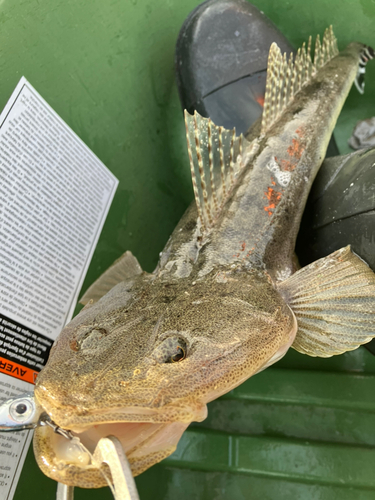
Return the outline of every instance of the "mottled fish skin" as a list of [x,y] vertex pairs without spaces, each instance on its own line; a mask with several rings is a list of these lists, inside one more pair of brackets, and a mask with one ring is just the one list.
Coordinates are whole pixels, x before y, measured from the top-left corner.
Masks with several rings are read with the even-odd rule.
[[[35,397],[57,425],[82,435],[96,425],[127,422],[157,424],[157,432],[162,433],[172,423],[179,424],[174,442],[164,448],[153,447],[142,453],[152,438],[125,450],[135,476],[172,452],[182,432],[191,421],[204,419],[208,402],[233,388],[285,354],[296,334],[297,326],[295,316],[276,286],[296,270],[293,257],[295,241],[302,213],[311,185],[322,160],[338,115],[356,75],[363,45],[353,44],[321,68],[312,82],[301,89],[287,108],[265,133],[260,132],[259,122],[248,134],[253,150],[236,186],[210,231],[205,230],[194,203],[187,211],[173,233],[161,255],[157,269],[151,274],[143,273],[121,282],[96,303],[89,303],[63,331],[54,345],[47,365],[37,379]],[[50,431],[40,427],[35,434],[34,447],[39,465],[46,474],[59,481],[86,488],[104,486],[105,481],[97,469],[66,462],[55,451]],[[171,345],[182,349],[185,357],[181,362],[169,363]]]
[[[353,43],[324,66],[312,83],[301,89],[286,111],[264,137],[260,136],[258,152],[251,160],[251,168],[246,169],[236,191],[226,204],[220,217],[204,243],[196,238],[196,212],[191,208],[194,213],[183,227],[185,239],[180,238],[181,223],[175,230],[161,260],[160,269],[168,270],[171,262],[176,262],[169,272],[177,278],[194,257],[201,277],[220,266],[239,266],[266,269],[274,279],[286,279],[295,269],[293,262],[294,249],[301,218],[311,186],[323,160],[331,134],[340,111],[357,73],[359,56],[363,48],[363,44]],[[259,124],[248,135],[251,141],[259,132]],[[192,227],[191,233],[187,234],[186,227]]]
[[[266,273],[248,270],[225,274],[223,269],[223,277],[215,271],[201,281],[197,276],[175,280],[147,275],[119,284],[101,300],[83,310],[64,330],[64,334],[59,336],[47,367],[40,375],[35,391],[40,404],[58,425],[77,432],[89,426],[107,422],[142,422],[165,423],[177,421],[185,423],[204,419],[207,413],[206,404],[248,378],[249,374],[259,371],[274,353],[289,346],[295,335],[295,319],[290,309],[275,289]],[[155,347],[163,338],[183,338],[188,355],[182,363],[158,363]],[[36,431],[34,443],[42,470],[57,480],[69,480],[65,474],[72,474],[72,466],[66,470],[47,468],[45,435],[48,431],[41,428]],[[154,464],[134,459],[131,453],[127,453],[134,475]],[[87,477],[74,477],[74,484],[82,486]],[[103,478],[98,476],[99,485],[90,483],[92,487],[104,485]]]

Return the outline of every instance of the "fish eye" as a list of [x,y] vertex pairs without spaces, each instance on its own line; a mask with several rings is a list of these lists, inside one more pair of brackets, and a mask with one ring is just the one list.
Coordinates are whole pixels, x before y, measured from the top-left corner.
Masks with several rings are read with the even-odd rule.
[[176,362],[182,361],[185,357],[185,351],[181,346],[177,346],[176,349],[177,352],[171,356],[171,362],[175,363]]
[[34,408],[33,404],[29,401],[25,400],[16,401],[11,404],[9,410],[10,417],[17,422],[24,422],[30,418],[34,412]]
[[15,412],[20,415],[24,414],[27,410],[27,406],[23,403],[19,403],[15,408]]
[[155,350],[152,356],[160,363],[176,363],[181,361],[186,358],[187,350],[186,342],[182,338],[178,337],[168,337],[159,344]]

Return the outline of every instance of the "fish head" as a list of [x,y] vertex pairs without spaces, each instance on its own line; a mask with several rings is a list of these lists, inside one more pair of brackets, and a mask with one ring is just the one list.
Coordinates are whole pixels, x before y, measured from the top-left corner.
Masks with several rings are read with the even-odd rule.
[[[207,403],[230,390],[283,355],[292,343],[296,332],[296,322],[293,314],[274,287],[266,274],[259,272],[215,272],[201,280],[166,281],[145,275],[120,283],[95,304],[89,305],[62,331],[53,348],[47,365],[38,377],[35,392],[38,402],[58,426],[71,430],[91,454],[101,436],[114,435],[121,441],[135,476],[173,452],[182,434],[191,421],[202,421],[207,415]],[[43,471],[55,480],[76,486],[87,487],[104,486],[103,478],[80,448],[71,449],[71,444],[45,427],[39,427],[35,433],[34,448],[37,460]]]

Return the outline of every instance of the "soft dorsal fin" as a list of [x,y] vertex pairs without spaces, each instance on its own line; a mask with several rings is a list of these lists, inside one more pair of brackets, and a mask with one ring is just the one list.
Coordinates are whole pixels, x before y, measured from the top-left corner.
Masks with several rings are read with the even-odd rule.
[[282,54],[276,43],[271,45],[268,59],[266,89],[262,121],[261,133],[264,135],[282,113],[288,105],[293,99],[295,94],[305,85],[309,83],[314,77],[319,69],[338,54],[337,41],[333,33],[332,26],[326,29],[321,44],[319,34],[316,39],[314,55],[314,62],[312,62],[311,53],[311,36],[309,39],[306,51],[305,42],[297,53],[294,60],[291,53],[288,59],[286,53]]
[[253,151],[252,145],[241,135],[236,138],[235,129],[228,130],[221,126],[217,126],[209,119],[203,117],[196,112],[191,116],[185,109],[185,120],[187,141],[193,186],[198,212],[204,232],[212,228],[232,190],[235,185],[240,173],[244,167]]
[[130,251],[127,251],[110,266],[88,289],[79,302],[85,306],[90,300],[96,302],[117,284],[127,279],[140,274],[143,272],[141,267],[136,258]]

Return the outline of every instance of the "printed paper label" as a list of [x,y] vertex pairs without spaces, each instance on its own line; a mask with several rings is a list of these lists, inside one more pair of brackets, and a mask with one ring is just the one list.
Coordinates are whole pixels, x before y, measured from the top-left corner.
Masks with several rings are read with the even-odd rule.
[[[53,342],[65,324],[71,319],[85,275],[119,181],[41,97],[26,79],[22,77],[0,117],[0,402],[15,395],[29,390],[47,360]],[[0,433],[0,499],[11,500],[30,440],[30,432],[25,431],[18,433]]]

